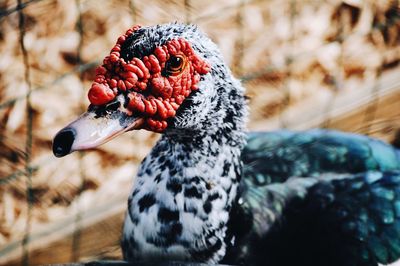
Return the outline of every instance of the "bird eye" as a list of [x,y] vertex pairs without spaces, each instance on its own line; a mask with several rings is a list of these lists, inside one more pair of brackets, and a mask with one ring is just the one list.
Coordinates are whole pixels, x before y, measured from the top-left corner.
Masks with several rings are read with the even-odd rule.
[[180,73],[181,73],[184,68],[185,64],[185,60],[183,56],[179,55],[174,55],[176,56],[171,56],[169,60],[166,63],[166,73],[169,75],[176,75]]

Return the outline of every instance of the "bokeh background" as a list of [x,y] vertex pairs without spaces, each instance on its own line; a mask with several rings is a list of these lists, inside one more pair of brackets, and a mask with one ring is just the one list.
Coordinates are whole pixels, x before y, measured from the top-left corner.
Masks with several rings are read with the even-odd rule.
[[251,111],[248,127],[252,130],[269,130],[284,128],[300,130],[316,127],[331,128],[371,135],[400,146],[400,3],[393,0],[322,0],[224,0],[220,1],[164,0],[1,0],[0,8],[0,265],[28,265],[121,258],[119,240],[126,202],[137,166],[160,135],[144,131],[125,134],[93,151],[76,153],[58,160],[51,153],[51,141],[56,132],[88,107],[87,91],[94,76],[94,69],[113,46],[118,36],[134,24],[151,25],[173,21],[195,23],[217,43],[236,76],[241,78],[247,90]]

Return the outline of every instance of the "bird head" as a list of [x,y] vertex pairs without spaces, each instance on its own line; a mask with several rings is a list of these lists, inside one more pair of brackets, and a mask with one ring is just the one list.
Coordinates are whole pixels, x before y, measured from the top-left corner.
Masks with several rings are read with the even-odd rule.
[[96,69],[96,75],[88,94],[90,104],[87,111],[74,121],[58,132],[53,141],[53,152],[58,157],[64,156],[73,151],[93,148],[124,132],[135,129],[144,129],[156,132],[162,132],[171,127],[178,128],[185,128],[196,127],[200,119],[205,119],[206,111],[211,106],[217,92],[209,83],[214,67],[222,69],[220,76],[224,76],[227,70],[216,45],[211,41],[194,25],[186,25],[175,23],[170,23],[151,27],[141,27],[137,25],[127,30],[125,34],[121,35],[108,55],[103,59],[103,64]]

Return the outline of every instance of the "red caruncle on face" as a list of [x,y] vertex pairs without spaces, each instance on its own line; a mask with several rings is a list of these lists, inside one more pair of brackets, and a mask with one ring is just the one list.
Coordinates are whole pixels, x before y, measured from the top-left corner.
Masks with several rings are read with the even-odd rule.
[[189,42],[182,38],[171,40],[161,46],[156,47],[153,53],[140,59],[135,57],[128,61],[126,61],[120,56],[121,48],[127,37],[141,27],[136,25],[120,37],[108,56],[103,61],[103,65],[96,68],[96,77],[89,91],[88,96],[92,105],[102,105],[111,101],[120,93],[126,93],[129,100],[127,108],[133,113],[142,115],[145,120],[143,127],[150,130],[160,132],[164,130],[167,126],[167,119],[175,116],[177,110],[184,100],[193,91],[198,89],[198,84],[201,75],[208,73],[210,69],[210,65],[200,57],[196,55]]

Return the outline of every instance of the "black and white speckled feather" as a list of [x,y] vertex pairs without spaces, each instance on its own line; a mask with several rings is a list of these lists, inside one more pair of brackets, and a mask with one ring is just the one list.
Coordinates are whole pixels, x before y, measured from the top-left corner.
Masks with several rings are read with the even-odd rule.
[[226,234],[230,211],[236,197],[241,165],[240,154],[245,142],[244,125],[247,111],[243,94],[244,90],[225,65],[216,46],[193,26],[186,26],[178,24],[169,24],[152,28],[143,28],[132,37],[133,42],[128,51],[141,51],[140,47],[152,44],[148,51],[157,45],[174,38],[183,37],[190,42],[197,53],[208,60],[212,67],[211,72],[203,77],[199,85],[201,89],[189,96],[160,140],[142,163],[129,201],[129,208],[124,227],[123,242],[124,255],[126,259],[163,258],[200,261],[216,263],[222,259],[226,252]]

